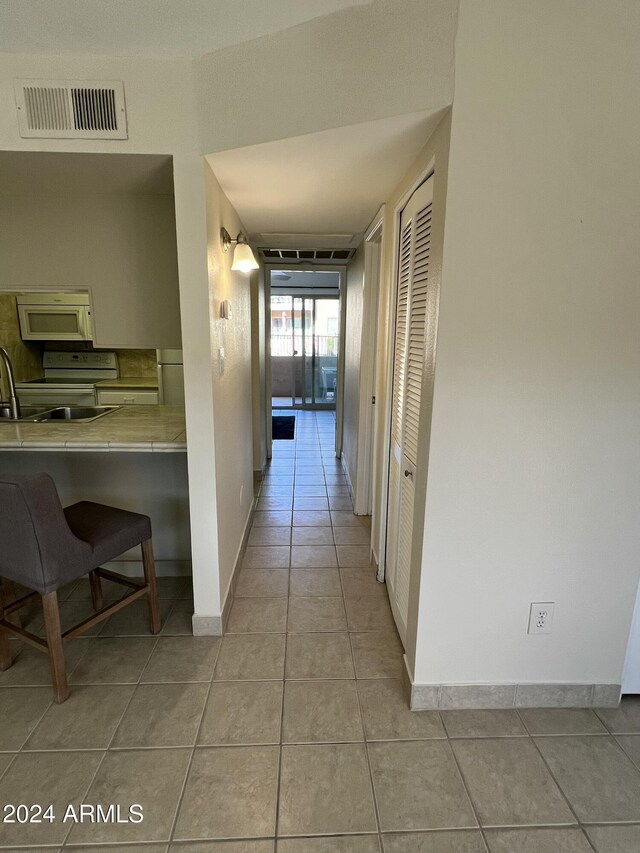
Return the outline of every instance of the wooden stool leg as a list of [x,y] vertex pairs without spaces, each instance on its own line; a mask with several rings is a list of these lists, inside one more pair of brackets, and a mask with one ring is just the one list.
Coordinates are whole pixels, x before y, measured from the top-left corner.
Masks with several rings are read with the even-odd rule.
[[100,577],[93,571],[89,573],[89,578],[93,609],[96,611],[102,609],[104,601],[103,602],[103,597]]
[[[6,579],[1,579],[0,584],[3,588],[3,590],[5,603],[9,604],[14,601],[16,597],[15,586],[13,581]],[[7,617],[7,620],[18,627],[22,627],[22,622],[19,610],[16,610]]]
[[58,703],[64,702],[69,697],[69,690],[67,682],[66,668],[61,630],[57,591],[42,595],[42,599],[49,657],[51,667],[53,687],[55,699]]
[[[12,664],[9,637],[9,633],[0,626],[0,671],[6,671]],[[4,618],[4,607],[6,586],[5,585],[6,581],[0,578],[0,619]]]
[[159,604],[158,600],[155,568],[155,564],[151,538],[141,543],[143,565],[145,580],[149,587],[148,594],[149,601],[151,633],[155,634],[159,633],[161,626]]

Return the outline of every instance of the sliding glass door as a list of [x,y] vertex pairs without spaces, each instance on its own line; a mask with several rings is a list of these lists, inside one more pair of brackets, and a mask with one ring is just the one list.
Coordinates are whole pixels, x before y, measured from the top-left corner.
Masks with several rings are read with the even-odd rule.
[[339,301],[338,297],[296,296],[281,294],[271,295],[271,340],[272,408],[334,409],[336,404],[338,368],[338,351],[340,322]]

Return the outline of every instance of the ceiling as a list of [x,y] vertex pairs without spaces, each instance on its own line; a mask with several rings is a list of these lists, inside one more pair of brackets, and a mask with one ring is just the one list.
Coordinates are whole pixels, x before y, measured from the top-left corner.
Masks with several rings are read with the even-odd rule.
[[389,196],[430,136],[443,114],[440,110],[413,113],[208,155],[207,159],[222,188],[237,211],[252,241],[258,246],[325,246],[330,243],[332,247],[355,246],[380,206]]
[[103,195],[126,194],[151,195],[173,195],[173,172],[172,157],[164,155],[23,152],[4,152],[0,153],[0,195],[63,195],[78,194]]
[[128,55],[171,57],[195,57],[288,28],[312,19],[324,16],[352,6],[367,5],[371,0],[247,0],[238,3],[227,0],[115,0],[3,0],[0,4],[0,53]]

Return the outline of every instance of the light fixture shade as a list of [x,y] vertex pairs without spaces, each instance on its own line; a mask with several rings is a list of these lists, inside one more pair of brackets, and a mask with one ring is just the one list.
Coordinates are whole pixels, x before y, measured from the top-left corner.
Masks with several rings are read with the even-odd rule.
[[231,267],[232,271],[250,272],[251,270],[258,269],[259,265],[256,260],[249,244],[244,242],[238,242],[235,247],[233,262]]

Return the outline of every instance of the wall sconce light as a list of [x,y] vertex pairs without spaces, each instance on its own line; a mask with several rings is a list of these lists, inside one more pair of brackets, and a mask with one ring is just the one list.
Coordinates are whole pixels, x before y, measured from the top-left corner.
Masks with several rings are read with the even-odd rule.
[[232,244],[235,244],[231,269],[234,271],[249,272],[259,267],[246,236],[243,232],[239,232],[235,239],[231,238],[229,232],[223,227],[221,230],[221,241],[223,252],[228,252]]

